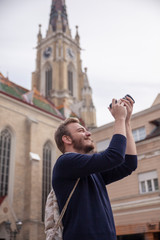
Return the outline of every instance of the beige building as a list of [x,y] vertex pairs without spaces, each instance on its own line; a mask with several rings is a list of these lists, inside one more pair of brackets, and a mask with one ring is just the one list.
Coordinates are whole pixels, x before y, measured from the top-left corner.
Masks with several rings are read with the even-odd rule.
[[0,111],[1,115],[0,120],[0,239],[10,240],[6,227],[9,220],[13,234],[16,229],[16,222],[21,221],[23,222],[23,226],[16,239],[31,240],[45,239],[43,221],[44,208],[47,195],[51,188],[51,174],[54,163],[59,153],[56,148],[54,141],[54,132],[56,128],[64,118],[57,110],[54,105],[49,102],[36,91],[27,93],[27,90],[11,82],[0,74]]
[[[131,123],[132,123],[133,135],[136,143],[138,154],[138,167],[136,171],[132,173],[132,175],[120,181],[113,183],[107,187],[111,201],[116,227],[118,238],[118,240],[160,240],[160,94],[159,94],[150,108],[133,115]],[[98,152],[103,151],[109,143],[113,132],[113,122],[95,129],[92,132],[96,147]]]
[[[37,45],[36,68],[32,75],[32,90],[30,91],[12,82],[0,73],[0,111],[1,115],[0,120],[0,240],[5,240],[14,239],[15,235],[17,240],[45,240],[44,227],[44,210],[46,198],[51,188],[51,177],[53,165],[60,154],[56,147],[53,136],[56,128],[62,120],[69,116],[78,116],[84,125],[92,130],[94,140],[95,140],[97,151],[102,151],[109,144],[113,131],[113,122],[96,129],[96,111],[92,99],[92,90],[88,80],[87,69],[82,70],[80,39],[77,26],[76,31],[76,36],[72,38],[68,22],[65,1],[59,0],[52,0],[51,11],[47,33],[44,39],[41,33],[41,26],[39,26],[39,31],[37,37]],[[160,177],[160,166],[159,162],[160,148],[160,95],[158,95],[152,107],[144,111],[134,114],[132,121],[133,133],[137,143],[138,157],[138,169],[129,177],[119,182],[113,184],[107,187],[110,195],[117,229],[118,240],[156,240],[160,239],[160,199],[159,195]],[[23,223],[20,233],[16,233],[22,222]]]

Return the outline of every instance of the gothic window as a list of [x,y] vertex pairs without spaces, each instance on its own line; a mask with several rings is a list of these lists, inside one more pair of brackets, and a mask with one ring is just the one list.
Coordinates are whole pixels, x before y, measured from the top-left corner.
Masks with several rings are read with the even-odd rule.
[[52,89],[52,67],[51,69],[50,67],[46,69],[45,74],[45,96],[48,97],[50,96],[50,92]]
[[68,91],[70,95],[71,96],[77,98],[78,92],[77,83],[76,74],[76,70],[73,64],[73,63],[70,62],[68,65],[67,70],[68,77],[67,75],[68,80],[67,78],[68,82],[67,82],[68,84]]
[[0,134],[0,196],[6,196],[8,194],[9,176],[10,159],[11,145],[11,135],[8,129],[4,129]]
[[52,154],[51,147],[49,143],[47,143],[44,145],[43,152],[43,173],[42,178],[43,176],[42,181],[42,221],[44,221],[45,205],[47,197],[51,189],[51,170]]
[[68,87],[69,93],[72,97],[73,95],[73,72],[69,70],[68,71]]

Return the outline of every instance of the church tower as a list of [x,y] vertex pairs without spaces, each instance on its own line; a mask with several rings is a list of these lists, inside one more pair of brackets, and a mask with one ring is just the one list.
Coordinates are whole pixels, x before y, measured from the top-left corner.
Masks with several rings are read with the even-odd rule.
[[80,37],[78,32],[78,28],[76,25],[76,33],[75,38],[72,38],[70,29],[69,28],[68,18],[66,8],[65,0],[52,0],[50,16],[48,29],[45,38],[42,37],[41,29],[41,25],[39,25],[39,32],[37,36],[37,46],[36,69],[32,76],[32,89],[35,88],[44,96],[55,104],[56,107],[62,112],[65,117],[68,117],[74,114],[80,118],[81,118],[87,128],[92,128],[96,127],[96,111],[92,99],[92,90],[89,84],[87,73],[87,69],[82,70],[81,56]]

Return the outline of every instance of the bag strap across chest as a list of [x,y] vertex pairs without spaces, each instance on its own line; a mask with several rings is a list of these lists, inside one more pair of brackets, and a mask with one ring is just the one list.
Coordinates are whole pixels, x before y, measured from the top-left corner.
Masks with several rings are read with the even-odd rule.
[[56,225],[55,228],[56,229],[60,226],[62,219],[65,213],[70,200],[79,182],[80,178],[78,178],[69,196],[62,210]]

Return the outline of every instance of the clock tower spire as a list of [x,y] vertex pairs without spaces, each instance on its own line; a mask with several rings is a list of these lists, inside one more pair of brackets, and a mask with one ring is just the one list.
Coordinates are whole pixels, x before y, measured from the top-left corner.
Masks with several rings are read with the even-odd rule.
[[49,25],[52,29],[53,32],[55,32],[59,29],[58,28],[62,29],[63,32],[66,32],[68,25],[68,18],[66,8],[65,0],[52,0],[51,11],[50,16]]
[[90,128],[94,128],[96,125],[96,114],[94,106],[92,100],[92,93],[87,76],[87,69],[83,73],[82,66],[81,55],[80,38],[78,30],[78,26],[76,26],[76,33],[74,38],[72,37],[71,32],[69,28],[68,19],[66,8],[65,0],[52,0],[51,9],[49,20],[49,26],[45,37],[43,38],[41,31],[41,25],[39,25],[39,31],[37,37],[37,46],[36,69],[32,75],[32,88],[36,88],[41,94],[54,103],[55,106],[63,113],[66,118],[74,114],[80,118],[85,122],[86,127]]

